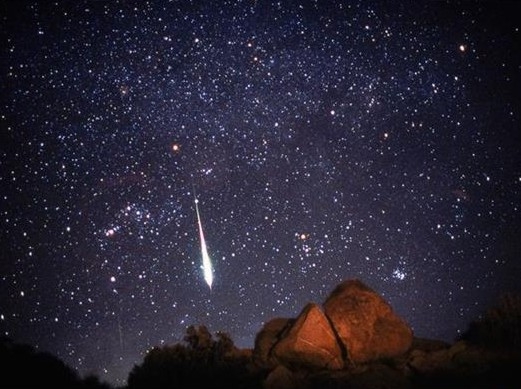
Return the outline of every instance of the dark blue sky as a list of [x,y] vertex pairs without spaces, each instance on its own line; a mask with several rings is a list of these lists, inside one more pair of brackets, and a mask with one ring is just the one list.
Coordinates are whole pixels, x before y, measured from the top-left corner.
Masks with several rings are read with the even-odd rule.
[[[94,373],[111,382],[121,383],[150,346],[179,342],[189,324],[206,324],[211,331],[226,330],[240,347],[249,347],[264,322],[276,316],[295,317],[309,300],[321,303],[339,281],[357,277],[381,294],[412,327],[416,336],[452,340],[505,291],[520,292],[521,135],[520,120],[520,5],[516,2],[423,2],[241,1],[206,2],[184,1],[4,1],[0,4],[1,128],[0,161],[0,330],[4,335],[54,353],[82,373]],[[204,282],[194,201],[195,187],[215,278],[211,293]]]

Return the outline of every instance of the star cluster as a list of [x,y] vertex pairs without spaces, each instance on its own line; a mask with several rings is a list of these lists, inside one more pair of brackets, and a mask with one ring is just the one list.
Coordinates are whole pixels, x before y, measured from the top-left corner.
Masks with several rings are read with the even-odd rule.
[[[308,301],[321,302],[339,281],[357,277],[383,295],[419,336],[452,340],[502,292],[519,289],[521,170],[519,4],[504,2],[497,6],[484,3],[321,1],[93,1],[3,2],[0,17],[1,49],[0,260],[0,329],[3,335],[53,352],[83,373],[94,373],[120,384],[150,346],[178,342],[189,324],[206,324],[212,331],[225,330],[240,347],[252,347],[254,337],[265,321],[277,316],[294,317]],[[204,282],[194,200],[196,194],[216,277],[211,292]]]

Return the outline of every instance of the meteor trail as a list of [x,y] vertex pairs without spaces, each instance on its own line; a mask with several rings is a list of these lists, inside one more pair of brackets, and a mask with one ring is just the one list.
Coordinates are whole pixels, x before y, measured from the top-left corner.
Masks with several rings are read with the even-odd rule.
[[202,267],[205,281],[211,289],[213,281],[213,271],[212,264],[210,258],[208,254],[205,240],[199,211],[198,206],[198,200],[195,196],[195,192],[194,190],[195,203],[199,232],[201,244],[202,262]]

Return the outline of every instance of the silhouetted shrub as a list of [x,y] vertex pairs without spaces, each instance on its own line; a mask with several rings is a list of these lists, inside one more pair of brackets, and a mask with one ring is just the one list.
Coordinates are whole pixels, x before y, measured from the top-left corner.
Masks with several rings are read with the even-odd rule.
[[521,297],[513,294],[505,294],[501,296],[497,305],[486,312],[481,319],[475,321],[470,324],[468,329],[461,337],[461,339],[477,345],[494,348],[504,348],[521,350]]
[[254,388],[260,385],[256,376],[249,368],[250,358],[241,354],[239,350],[235,347],[230,337],[225,333],[217,333],[215,340],[205,326],[195,327],[190,325],[187,329],[183,344],[154,348],[147,353],[142,364],[133,368],[129,375],[128,382],[128,387],[133,389],[140,388]]
[[109,385],[100,383],[97,379],[91,378],[87,380],[82,380],[76,372],[59,359],[49,353],[39,352],[29,345],[15,343],[7,338],[0,338],[0,359],[2,362],[2,372],[0,376],[0,388],[59,388],[82,389],[110,389]]

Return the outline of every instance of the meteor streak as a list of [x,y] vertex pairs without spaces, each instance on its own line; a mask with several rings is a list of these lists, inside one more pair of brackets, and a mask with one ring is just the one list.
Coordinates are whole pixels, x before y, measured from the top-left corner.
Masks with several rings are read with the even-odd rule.
[[198,223],[199,232],[201,244],[202,262],[202,266],[204,277],[204,279],[210,288],[211,289],[213,281],[213,271],[212,264],[210,258],[208,254],[205,240],[199,211],[198,206],[198,200],[195,196],[195,204]]

